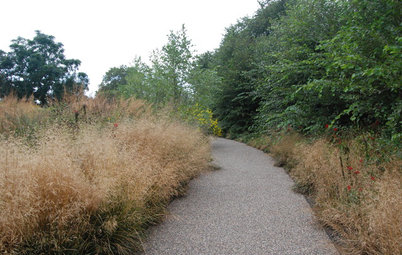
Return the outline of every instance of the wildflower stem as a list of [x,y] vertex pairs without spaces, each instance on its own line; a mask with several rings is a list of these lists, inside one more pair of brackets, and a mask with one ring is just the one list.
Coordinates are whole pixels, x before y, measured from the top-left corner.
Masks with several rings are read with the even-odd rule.
[[341,171],[343,179],[345,179],[345,174],[343,168],[343,161],[341,156],[339,156],[341,168]]

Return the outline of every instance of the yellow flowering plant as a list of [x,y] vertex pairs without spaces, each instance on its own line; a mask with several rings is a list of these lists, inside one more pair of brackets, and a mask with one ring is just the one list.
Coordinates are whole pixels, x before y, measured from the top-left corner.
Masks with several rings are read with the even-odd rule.
[[215,118],[213,118],[213,114],[211,110],[211,109],[208,108],[197,103],[197,104],[190,106],[182,107],[181,112],[182,112],[185,119],[189,122],[198,126],[203,130],[208,133],[211,134],[218,136],[222,136],[222,131],[218,124],[218,120]]

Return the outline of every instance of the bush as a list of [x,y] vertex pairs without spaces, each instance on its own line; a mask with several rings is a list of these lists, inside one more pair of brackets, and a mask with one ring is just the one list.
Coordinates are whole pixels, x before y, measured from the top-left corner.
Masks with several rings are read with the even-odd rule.
[[212,134],[216,136],[222,136],[222,130],[219,126],[218,124],[218,120],[213,117],[213,114],[211,110],[206,107],[202,106],[197,103],[197,104],[190,106],[182,106],[181,109],[182,115],[184,119],[188,122],[197,126],[201,128],[205,133]]

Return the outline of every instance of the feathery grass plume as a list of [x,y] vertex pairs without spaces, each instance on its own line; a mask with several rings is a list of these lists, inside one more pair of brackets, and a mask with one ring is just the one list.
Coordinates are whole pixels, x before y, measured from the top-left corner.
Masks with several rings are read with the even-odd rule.
[[14,95],[10,95],[5,97],[0,100],[0,133],[15,133],[21,135],[25,135],[34,130],[36,126],[42,123],[46,119],[46,115],[44,111],[38,106],[34,103],[32,98],[26,99],[17,99]]
[[[147,105],[142,101],[129,100],[110,103],[102,99],[81,98],[72,102],[63,102],[49,107],[47,111],[53,111],[57,106],[59,120],[53,120],[52,124],[48,124],[35,145],[30,146],[23,142],[23,137],[0,137],[0,153],[5,156],[0,159],[0,252],[14,254],[42,254],[70,252],[80,254],[130,254],[140,249],[145,227],[160,221],[168,202],[183,191],[183,185],[206,168],[210,157],[208,139],[195,129],[168,118],[153,117]],[[69,122],[59,121],[73,118],[72,109],[79,109],[85,103],[88,120],[80,115],[77,126],[72,134]]]
[[294,132],[292,132],[285,134],[281,134],[271,146],[270,151],[274,154],[275,154],[277,161],[276,165],[279,166],[286,166],[287,169],[290,169],[295,163],[293,159],[294,158],[293,153],[293,148],[301,139],[301,138],[298,134]]

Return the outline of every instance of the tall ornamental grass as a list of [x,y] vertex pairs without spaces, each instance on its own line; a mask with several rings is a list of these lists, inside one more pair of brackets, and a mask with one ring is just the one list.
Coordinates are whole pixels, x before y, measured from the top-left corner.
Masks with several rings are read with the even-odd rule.
[[[3,134],[0,141],[0,242],[0,252],[10,254],[130,254],[140,249],[145,229],[160,220],[170,199],[181,194],[187,182],[206,168],[210,157],[208,139],[196,129],[164,116],[151,113],[141,101],[125,101],[110,103],[105,100],[95,99],[87,99],[60,103],[45,110],[47,117],[57,116],[58,120],[53,120],[42,128],[39,124],[35,143],[27,143],[25,136],[11,136]],[[34,109],[35,113],[44,109]],[[4,102],[0,102],[0,107],[4,106]]]

